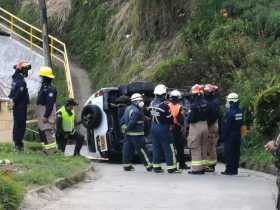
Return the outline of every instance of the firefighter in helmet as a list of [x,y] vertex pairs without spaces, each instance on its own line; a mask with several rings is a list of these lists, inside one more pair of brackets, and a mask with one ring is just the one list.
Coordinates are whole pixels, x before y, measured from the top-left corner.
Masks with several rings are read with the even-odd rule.
[[12,77],[12,86],[11,91],[9,95],[9,97],[12,101],[13,115],[14,119],[13,136],[13,140],[15,145],[15,149],[18,151],[22,151],[24,146],[23,144],[23,140],[26,128],[27,112],[27,107],[29,103],[29,95],[27,85],[24,78],[28,77],[28,72],[31,68],[31,64],[25,61],[22,61],[15,65],[14,66],[15,72]]
[[188,120],[189,120],[190,127],[188,140],[189,146],[191,150],[192,162],[192,171],[188,172],[195,175],[200,174],[205,174],[205,162],[207,158],[208,133],[208,127],[207,123],[208,117],[208,106],[207,102],[204,98],[203,93],[203,86],[196,83],[191,89],[191,100],[190,111]]
[[46,66],[42,66],[39,71],[39,75],[42,79],[42,82],[41,87],[38,93],[37,102],[37,112],[39,132],[39,135],[44,148],[45,153],[46,152],[51,151],[56,149],[55,134],[55,125],[56,107],[56,103],[57,91],[55,87],[52,83],[52,82],[55,77],[52,68]]
[[183,108],[181,104],[182,96],[181,92],[177,90],[172,90],[169,97],[170,102],[169,104],[171,115],[172,113],[173,121],[173,126],[172,131],[175,145],[177,161],[179,164],[179,169],[189,169],[189,168],[186,164],[186,159],[184,154],[184,150],[186,141],[185,137],[186,139],[185,132],[186,134],[185,118]]

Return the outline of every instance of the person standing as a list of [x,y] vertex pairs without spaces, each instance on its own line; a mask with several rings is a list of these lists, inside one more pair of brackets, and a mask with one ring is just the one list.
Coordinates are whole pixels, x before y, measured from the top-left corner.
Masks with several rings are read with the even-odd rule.
[[275,166],[277,169],[277,180],[276,182],[278,190],[278,193],[276,206],[276,210],[280,210],[280,136],[279,134],[275,141],[269,141],[265,146],[266,151],[270,152],[278,159],[275,162]]
[[139,155],[147,170],[148,171],[152,171],[152,166],[149,160],[146,150],[145,146],[144,129],[144,119],[145,117],[142,111],[144,104],[143,98],[141,94],[136,93],[131,96],[130,101],[131,99],[131,105],[126,108],[123,116],[121,120],[122,129],[124,133],[125,137],[123,145],[123,162],[124,166],[123,167],[125,171],[133,171],[135,170],[132,164],[134,154],[134,150]]
[[184,150],[186,141],[184,133],[186,128],[185,127],[185,118],[182,105],[181,106],[182,94],[177,90],[172,90],[170,94],[170,101],[169,106],[173,119],[173,126],[172,131],[174,139],[176,151],[177,152],[176,157],[179,164],[179,169],[191,169],[187,166],[186,162],[186,159],[184,154]]
[[225,171],[221,173],[224,175],[237,175],[238,173],[240,155],[241,135],[241,129],[243,122],[243,114],[240,108],[239,107],[239,98],[238,94],[234,93],[230,93],[227,97],[226,99],[227,101],[226,106],[228,110],[225,114],[223,122],[222,133],[222,140],[224,143],[224,153],[226,165]]
[[12,77],[13,83],[12,81],[12,86],[11,91],[8,97],[12,100],[13,116],[14,120],[13,133],[13,139],[15,146],[16,151],[22,151],[24,147],[23,140],[26,128],[27,112],[27,107],[29,103],[29,95],[27,85],[24,78],[28,77],[28,72],[31,68],[31,64],[25,61],[20,62],[14,66],[15,72]]
[[151,103],[149,108],[152,119],[151,132],[152,137],[153,159],[153,168],[154,172],[159,173],[163,173],[164,171],[160,165],[161,159],[161,151],[163,151],[165,158],[168,173],[176,173],[181,172],[177,168],[175,148],[174,147],[174,140],[170,130],[173,123],[173,119],[169,108],[167,100],[166,102],[167,92],[167,88],[164,84],[160,84],[155,87],[154,92],[155,98]]
[[75,117],[74,106],[76,106],[79,104],[72,98],[71,98],[66,101],[65,106],[62,107],[57,111],[56,116],[56,140],[58,147],[58,149],[64,153],[66,148],[67,142],[70,138],[76,141],[76,145],[74,151],[74,156],[80,156],[80,151],[84,142],[84,136],[79,133],[75,128]]
[[204,91],[205,99],[207,100],[209,108],[208,130],[208,142],[207,151],[206,172],[213,172],[215,171],[215,167],[217,163],[217,153],[216,149],[219,138],[219,126],[220,112],[221,114],[220,107],[220,102],[217,96],[218,88],[217,86],[209,84],[208,84],[204,86]]
[[189,174],[199,175],[205,173],[205,162],[207,158],[208,134],[208,128],[207,121],[209,117],[208,105],[206,100],[204,99],[203,92],[203,86],[196,84],[191,89],[191,95],[192,93],[191,100],[190,111],[188,120],[190,125],[189,136],[189,148],[191,149],[192,163],[192,171],[189,171]]
[[56,89],[52,84],[53,79],[55,78],[53,71],[50,67],[49,67],[44,66],[40,68],[39,74],[42,79],[42,84],[40,89],[38,93],[37,104],[37,113],[39,130],[39,134],[41,141],[43,144],[44,152],[48,155],[48,151],[52,151],[56,149],[55,128],[56,105],[57,90]]

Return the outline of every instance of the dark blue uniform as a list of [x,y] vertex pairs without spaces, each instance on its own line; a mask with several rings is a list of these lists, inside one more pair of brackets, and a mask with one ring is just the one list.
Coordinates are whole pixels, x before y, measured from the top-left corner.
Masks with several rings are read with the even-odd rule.
[[165,156],[165,160],[168,167],[168,169],[176,169],[176,157],[174,145],[174,140],[170,130],[170,128],[173,123],[173,119],[169,109],[168,103],[163,99],[159,98],[155,98],[151,103],[150,108],[150,113],[152,117],[152,123],[151,130],[153,149],[153,167],[156,168],[161,168],[160,163],[161,158],[160,157],[161,151],[163,150]]
[[206,101],[208,101],[209,114],[208,117],[208,125],[211,125],[219,120],[220,116],[220,102],[218,98],[214,98]]
[[56,102],[57,92],[56,88],[49,83],[43,83],[39,91],[37,101],[37,105],[41,105],[46,107],[45,114],[44,112],[44,117],[47,118],[51,115],[53,108],[53,107]]
[[14,124],[13,131],[13,138],[15,145],[17,149],[22,149],[23,147],[23,140],[26,128],[27,110],[27,106],[29,103],[29,95],[26,83],[22,74],[18,72],[16,72],[12,77],[13,81],[12,84],[12,88],[8,98],[12,99],[14,104],[13,109]]
[[53,125],[49,123],[44,123],[42,120],[43,117],[48,119],[52,114],[55,107],[54,106],[56,102],[57,92],[56,88],[51,84],[51,80],[44,80],[38,94],[37,103],[39,112],[38,115],[39,134],[41,141],[45,143],[45,145],[48,145],[52,139],[52,133],[54,129]]
[[241,129],[243,122],[243,115],[241,110],[239,107],[238,103],[233,103],[235,104],[231,104],[230,108],[226,113],[224,117],[222,132],[222,139],[224,143],[224,152],[226,164],[226,171],[224,172],[231,174],[237,174],[238,172],[240,154],[241,134]]
[[123,144],[123,162],[126,166],[130,166],[132,163],[133,158],[135,149],[146,167],[151,167],[151,165],[147,155],[145,146],[144,129],[144,116],[143,112],[135,105],[133,104],[129,106],[128,106],[125,111],[121,121],[122,126],[124,126],[125,134],[125,138]]

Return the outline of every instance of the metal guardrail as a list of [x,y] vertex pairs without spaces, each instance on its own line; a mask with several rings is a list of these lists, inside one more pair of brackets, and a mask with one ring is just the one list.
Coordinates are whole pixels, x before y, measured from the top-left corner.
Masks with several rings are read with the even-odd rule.
[[[0,8],[0,25],[8,31],[9,31],[11,35],[17,37],[20,41],[24,41],[28,46],[30,50],[39,50],[42,54],[43,48],[42,31],[36,27],[30,24],[9,12],[1,7]],[[74,94],[69,62],[67,50],[65,43],[50,35],[49,36],[50,43],[49,47],[50,47],[51,58],[56,60],[61,63],[64,67],[69,97],[74,98]]]

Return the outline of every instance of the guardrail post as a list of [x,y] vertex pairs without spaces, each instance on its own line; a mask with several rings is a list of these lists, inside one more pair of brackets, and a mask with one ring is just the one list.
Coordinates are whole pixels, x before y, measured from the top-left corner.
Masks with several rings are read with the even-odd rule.
[[55,39],[51,38],[51,47],[50,45],[51,51],[51,59],[52,59],[54,51],[54,40]]
[[33,30],[31,26],[30,31],[30,48],[32,51],[33,45]]
[[14,25],[14,19],[12,15],[11,17],[11,27],[10,25],[11,35],[13,33]]

